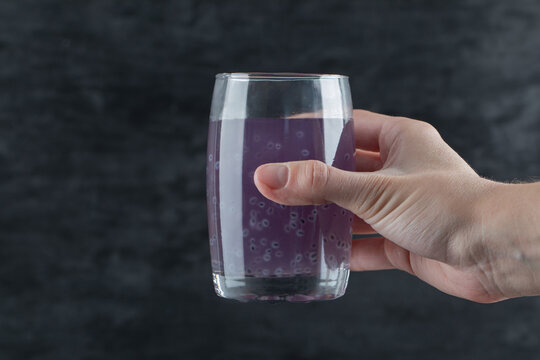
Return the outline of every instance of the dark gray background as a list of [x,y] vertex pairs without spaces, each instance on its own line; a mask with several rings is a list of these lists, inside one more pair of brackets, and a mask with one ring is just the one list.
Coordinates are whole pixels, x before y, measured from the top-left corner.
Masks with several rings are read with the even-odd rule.
[[281,1],[101,1],[21,0],[0,2],[0,359],[478,359],[539,358],[540,298],[524,298],[491,305],[479,305],[445,295],[401,272],[353,273],[346,297],[328,303],[294,304],[240,304],[215,297],[211,282],[205,208],[204,168],[207,124],[214,74],[225,71],[279,71],[341,73],[350,75],[355,107],[414,117],[433,123],[447,141],[483,176],[506,181],[540,176],[540,2],[535,0]]

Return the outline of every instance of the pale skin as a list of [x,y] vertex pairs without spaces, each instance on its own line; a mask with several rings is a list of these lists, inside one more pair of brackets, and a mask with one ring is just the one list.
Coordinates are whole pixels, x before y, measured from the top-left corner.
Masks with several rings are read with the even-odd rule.
[[353,240],[350,266],[353,271],[400,269],[413,275],[446,293],[477,302],[490,303],[514,297],[540,295],[540,183],[520,184],[504,184],[482,178],[453,150],[446,144],[435,129],[427,123],[406,118],[388,116],[355,109],[354,116],[356,148],[356,172],[347,172],[316,161],[306,161],[261,165],[253,177],[260,192],[269,199],[285,205],[306,205],[332,202],[352,211],[356,216],[353,228],[355,234],[380,234],[381,237]]

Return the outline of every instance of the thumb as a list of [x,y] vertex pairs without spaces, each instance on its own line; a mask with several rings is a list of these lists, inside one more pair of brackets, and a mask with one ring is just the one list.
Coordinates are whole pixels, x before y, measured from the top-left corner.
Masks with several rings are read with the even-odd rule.
[[380,198],[385,186],[381,183],[382,176],[374,172],[370,173],[352,172],[344,171],[315,160],[268,164],[259,166],[254,175],[255,184],[260,192],[270,200],[287,205],[313,205],[331,202],[350,210],[359,216],[366,210],[372,208],[373,202]]

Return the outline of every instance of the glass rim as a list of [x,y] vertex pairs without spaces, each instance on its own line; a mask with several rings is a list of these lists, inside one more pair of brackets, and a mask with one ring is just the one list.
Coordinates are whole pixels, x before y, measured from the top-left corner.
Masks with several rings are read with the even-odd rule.
[[216,75],[216,79],[225,79],[251,81],[295,81],[310,80],[341,79],[348,79],[349,76],[337,74],[328,74],[306,73],[294,73],[280,72],[276,73],[256,72],[234,72],[230,73],[220,73]]

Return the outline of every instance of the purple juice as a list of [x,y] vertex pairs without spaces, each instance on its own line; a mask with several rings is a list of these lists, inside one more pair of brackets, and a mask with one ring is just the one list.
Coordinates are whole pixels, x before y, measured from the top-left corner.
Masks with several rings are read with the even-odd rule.
[[[335,292],[337,282],[343,283],[343,292],[347,281],[351,243],[352,214],[334,204],[314,206],[286,206],[275,203],[262,196],[254,184],[253,175],[258,166],[265,163],[315,159],[348,171],[354,170],[354,150],[353,121],[344,119],[298,118],[291,119],[265,118],[210,121],[207,166],[207,193],[211,258],[216,290],[220,295],[248,300],[252,298],[271,300],[270,295],[278,299],[296,297],[301,300],[310,299],[310,292],[317,288],[318,294],[325,283]],[[337,297],[329,293],[328,298]]]

